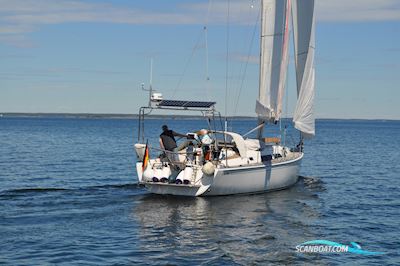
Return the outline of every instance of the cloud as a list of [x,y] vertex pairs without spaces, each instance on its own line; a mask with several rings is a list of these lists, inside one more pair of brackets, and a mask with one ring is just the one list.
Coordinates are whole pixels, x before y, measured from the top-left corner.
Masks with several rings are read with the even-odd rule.
[[[187,4],[182,1],[180,4],[171,4],[167,10],[146,9],[101,2],[87,2],[80,0],[59,0],[55,1],[51,0],[0,0],[0,42],[19,47],[31,47],[33,44],[24,37],[26,33],[37,31],[44,25],[68,23],[112,23],[142,25],[148,24],[163,25],[202,25],[208,22],[215,24],[226,23],[226,1],[216,1],[210,6],[204,1],[203,3]],[[243,1],[233,0],[230,6],[231,22],[243,24],[248,23],[255,23],[252,14],[257,14],[255,9],[250,7],[249,3],[244,3]],[[243,9],[247,8],[248,12],[243,16]]]
[[73,67],[58,67],[56,68],[50,68],[46,69],[47,72],[52,73],[86,73],[104,75],[104,74],[111,75],[130,74],[132,74],[130,72],[126,71],[119,71],[104,69],[85,69]]
[[13,33],[13,28],[15,33],[20,33],[22,27],[31,28],[37,25],[66,23],[77,22],[99,22],[114,23],[137,24],[196,24],[203,20],[204,15],[188,6],[186,8],[180,7],[176,7],[178,11],[169,10],[163,12],[152,10],[146,10],[135,8],[102,3],[100,2],[91,4],[81,1],[60,0],[56,1],[50,0],[0,0],[0,17],[1,25],[0,32]]
[[35,46],[34,42],[30,40],[30,39],[23,35],[1,35],[0,33],[0,43],[2,43],[6,44],[20,48],[30,48]]
[[400,1],[396,0],[316,0],[316,12],[318,20],[322,21],[339,22],[355,22],[378,21],[396,21],[400,20]]
[[396,52],[394,53],[400,52],[400,48],[396,48],[394,47],[392,48],[388,48],[384,50],[384,52],[388,52],[391,53]]
[[0,26],[0,34],[4,35],[5,34],[19,34],[29,32],[31,32],[35,30],[35,28],[30,25],[18,24],[7,24],[9,25],[4,25]]
[[396,63],[383,63],[379,64],[372,64],[371,67],[373,67],[381,69],[389,70],[398,69],[400,68],[400,64]]
[[35,57],[33,55],[23,54],[1,54],[0,52],[0,59],[30,59]]
[[259,55],[253,55],[235,54],[231,54],[230,57],[231,57],[230,59],[234,60],[234,61],[247,63],[247,62],[251,64],[259,64],[260,59]]
[[[0,42],[22,47],[28,47],[32,45],[22,36],[26,33],[37,31],[43,25],[69,23],[115,23],[141,25],[147,24],[164,25],[201,25],[206,23],[213,24],[225,24],[227,19],[227,0],[214,0],[209,3],[205,0],[199,3],[186,3],[182,1],[171,5],[167,8],[149,8],[145,9],[137,7],[127,6],[110,2],[74,0],[0,0],[0,37]],[[316,0],[316,12],[318,21],[339,22],[355,22],[400,20],[400,1],[396,0]],[[230,0],[230,20],[232,24],[252,25],[259,10],[259,1]]]
[[61,75],[59,74],[74,73],[81,73],[99,75],[119,75],[132,74],[127,71],[120,71],[105,69],[88,69],[73,67],[54,67],[52,68],[47,68],[43,69],[37,68],[34,69],[30,68],[18,68],[17,70],[9,72],[0,72],[0,76],[11,76],[15,77],[22,76],[34,76],[53,77]]

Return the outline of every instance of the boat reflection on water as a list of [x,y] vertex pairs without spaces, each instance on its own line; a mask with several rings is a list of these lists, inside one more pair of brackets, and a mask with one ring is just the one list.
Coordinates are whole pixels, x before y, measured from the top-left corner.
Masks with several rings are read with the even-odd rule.
[[319,209],[321,204],[317,192],[323,189],[321,185],[301,179],[299,183],[287,190],[270,193],[251,195],[198,198],[154,195],[149,194],[140,199],[133,211],[132,215],[139,227],[139,241],[140,249],[146,252],[150,261],[158,260],[162,262],[179,263],[223,263],[228,262],[232,263],[277,262],[288,262],[299,257],[295,252],[295,246],[307,239],[312,239],[318,236],[314,234],[313,226],[321,215]]

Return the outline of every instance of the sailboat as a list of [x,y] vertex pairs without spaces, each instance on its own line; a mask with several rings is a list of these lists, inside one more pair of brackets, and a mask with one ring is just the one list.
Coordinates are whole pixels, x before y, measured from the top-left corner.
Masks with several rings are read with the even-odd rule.
[[[149,105],[139,109],[139,124],[138,141],[135,145],[137,157],[136,167],[139,183],[145,186],[151,193],[190,196],[209,196],[267,192],[287,188],[297,183],[303,155],[303,140],[315,136],[314,103],[315,75],[314,59],[315,49],[315,25],[314,0],[261,0],[261,18],[259,84],[259,92],[255,107],[258,120],[257,126],[244,135],[224,129],[216,129],[212,121],[221,117],[220,113],[215,109],[215,102],[173,100],[164,100],[161,94],[149,90]],[[168,151],[150,145],[145,139],[145,115],[156,109],[166,111],[199,111],[206,119],[209,128],[188,134],[186,145],[176,151]],[[293,147],[285,147],[279,138],[263,137],[264,127],[279,122],[282,114],[282,103],[288,71],[290,30],[291,23],[293,27],[297,89],[297,102],[293,116],[294,127],[301,132],[299,143]],[[164,154],[150,159],[150,150]],[[257,138],[247,138],[248,134],[257,132]],[[203,140],[207,135],[207,141]]]

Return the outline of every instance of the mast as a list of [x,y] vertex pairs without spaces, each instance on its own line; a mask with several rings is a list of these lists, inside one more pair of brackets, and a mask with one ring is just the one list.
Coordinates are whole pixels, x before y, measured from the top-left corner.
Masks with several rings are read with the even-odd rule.
[[[226,37],[226,68],[225,87],[225,114],[224,131],[227,131],[228,129],[228,123],[227,119],[228,113],[228,83],[229,63],[229,48],[230,28],[230,0],[228,0],[227,3],[227,19],[226,32],[227,30]],[[225,139],[225,135],[224,133],[224,137]],[[225,141],[226,143],[226,138]]]
[[[263,44],[262,38],[262,34],[263,30],[262,27],[264,19],[264,1],[262,0],[261,2],[261,6],[260,13],[261,11],[260,22],[260,26],[261,24],[260,31],[260,45],[259,62],[260,66],[259,81],[259,95],[260,93],[262,84],[261,77],[262,79],[261,72],[262,52],[262,48],[261,48]],[[258,116],[258,124],[260,127],[258,128],[257,133],[257,139],[261,139],[263,135],[264,127],[265,126],[260,126],[261,124],[265,123],[265,120],[260,116]],[[259,97],[260,99],[260,94]]]

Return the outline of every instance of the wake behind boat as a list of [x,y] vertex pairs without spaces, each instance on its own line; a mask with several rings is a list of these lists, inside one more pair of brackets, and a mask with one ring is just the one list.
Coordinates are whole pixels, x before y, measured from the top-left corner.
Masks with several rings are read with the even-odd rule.
[[[261,43],[259,97],[256,102],[256,112],[259,124],[244,135],[229,131],[224,127],[220,113],[215,108],[215,102],[172,100],[164,100],[159,92],[154,94],[150,85],[149,105],[140,108],[138,141],[135,145],[137,156],[136,168],[138,175],[139,183],[144,184],[151,193],[191,196],[206,196],[254,193],[283,189],[291,186],[297,182],[303,155],[303,139],[312,137],[315,131],[313,110],[314,90],[314,48],[315,44],[314,0],[298,0],[293,2],[289,0],[262,0],[261,5]],[[144,130],[146,115],[154,110],[171,111],[199,111],[205,118],[209,127],[185,134],[187,141],[175,150],[153,147],[147,143]],[[294,43],[298,99],[293,118],[295,128],[301,131],[300,142],[294,147],[290,148],[281,143],[281,139],[276,137],[269,138],[263,137],[263,127],[269,123],[275,124],[280,120],[282,111],[282,102],[286,81],[291,14],[293,14]],[[252,132],[257,132],[257,138],[247,138]],[[161,154],[155,158],[150,158],[150,152]]]

